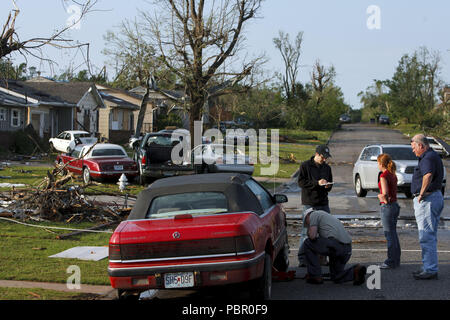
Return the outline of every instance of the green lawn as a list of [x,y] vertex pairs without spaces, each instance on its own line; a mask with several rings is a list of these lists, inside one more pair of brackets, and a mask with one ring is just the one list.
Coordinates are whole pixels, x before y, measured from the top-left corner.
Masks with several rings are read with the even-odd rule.
[[[76,265],[80,267],[81,273],[81,283],[88,284],[106,285],[110,283],[106,270],[108,262],[107,258],[100,261],[84,261],[76,259],[56,258],[49,258],[49,256],[77,246],[107,246],[112,233],[86,233],[63,240],[58,240],[55,235],[72,232],[70,231],[38,228],[26,226],[3,220],[0,220],[0,279],[7,280],[20,280],[65,283],[70,275],[66,271],[69,266]],[[26,221],[32,225],[67,227],[81,229],[94,226],[90,223],[72,224],[68,225],[63,223],[39,223]]]

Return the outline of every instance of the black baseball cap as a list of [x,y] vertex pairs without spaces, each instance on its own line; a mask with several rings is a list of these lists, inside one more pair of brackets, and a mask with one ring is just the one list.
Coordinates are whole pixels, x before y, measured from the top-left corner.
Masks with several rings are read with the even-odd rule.
[[331,156],[331,154],[329,152],[329,147],[326,145],[318,145],[316,149],[316,153],[325,157],[326,158],[330,158]]

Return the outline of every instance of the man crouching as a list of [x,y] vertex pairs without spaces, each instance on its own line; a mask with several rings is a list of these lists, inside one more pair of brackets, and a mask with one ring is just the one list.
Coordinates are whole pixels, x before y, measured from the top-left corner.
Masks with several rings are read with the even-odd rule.
[[329,265],[331,280],[337,283],[352,281],[354,285],[360,285],[365,282],[366,268],[358,264],[347,269],[344,269],[352,254],[351,237],[342,224],[337,218],[322,210],[315,210],[311,208],[306,211],[304,215],[303,223],[307,230],[307,238],[304,243],[305,257],[307,269],[307,274],[306,279],[308,283],[315,284],[322,284],[323,282],[319,255],[325,256],[329,256]]

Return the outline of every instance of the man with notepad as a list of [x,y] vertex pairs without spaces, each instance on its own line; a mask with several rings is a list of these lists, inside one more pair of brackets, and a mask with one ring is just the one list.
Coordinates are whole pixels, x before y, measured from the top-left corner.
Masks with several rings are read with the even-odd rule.
[[[322,210],[330,213],[328,194],[332,189],[333,181],[331,167],[326,162],[327,159],[331,157],[328,145],[319,145],[316,149],[315,155],[308,160],[303,162],[300,166],[298,177],[298,184],[301,189],[301,197],[303,208],[303,214],[307,209]],[[306,229],[303,227],[301,234],[298,254],[299,266],[305,266],[303,243],[306,237]],[[322,263],[326,263],[323,259]]]

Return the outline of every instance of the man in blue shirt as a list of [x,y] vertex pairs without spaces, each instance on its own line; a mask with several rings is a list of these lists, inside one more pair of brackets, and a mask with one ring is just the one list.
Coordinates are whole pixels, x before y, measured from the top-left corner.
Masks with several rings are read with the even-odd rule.
[[443,164],[441,159],[435,151],[431,149],[425,136],[420,133],[412,138],[411,143],[412,150],[419,159],[418,165],[414,171],[411,186],[411,191],[414,195],[414,210],[419,232],[419,240],[422,251],[422,255],[423,269],[412,273],[415,279],[420,280],[437,279],[438,273],[437,234],[437,230],[440,217],[444,205],[443,196],[441,191],[443,179]]

